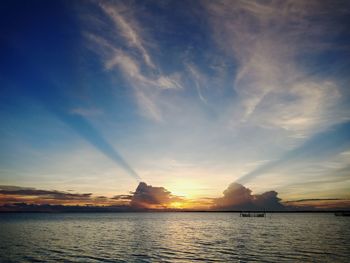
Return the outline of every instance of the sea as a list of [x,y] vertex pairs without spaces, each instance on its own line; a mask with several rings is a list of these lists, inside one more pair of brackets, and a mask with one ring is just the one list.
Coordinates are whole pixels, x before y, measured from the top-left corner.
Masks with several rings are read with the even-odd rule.
[[331,213],[267,213],[265,218],[240,217],[239,213],[161,212],[147,213],[16,213],[0,214],[0,262],[137,262],[350,262],[350,217],[338,217]]

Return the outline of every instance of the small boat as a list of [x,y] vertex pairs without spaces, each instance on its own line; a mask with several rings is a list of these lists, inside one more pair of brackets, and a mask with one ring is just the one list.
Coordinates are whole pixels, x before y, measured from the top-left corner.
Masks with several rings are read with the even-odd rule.
[[265,217],[266,215],[266,213],[264,212],[241,212],[240,215],[240,217]]

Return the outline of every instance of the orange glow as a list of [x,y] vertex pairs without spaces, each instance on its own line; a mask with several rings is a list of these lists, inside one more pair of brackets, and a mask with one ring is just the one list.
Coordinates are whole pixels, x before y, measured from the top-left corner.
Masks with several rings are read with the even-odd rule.
[[78,206],[90,205],[97,206],[120,205],[128,205],[130,201],[124,200],[115,200],[108,198],[103,200],[96,198],[92,197],[91,199],[79,199],[67,200],[63,200],[52,198],[43,198],[39,196],[30,196],[12,195],[0,194],[0,205],[19,203],[22,203],[38,205],[46,204],[55,205],[62,205],[73,206],[80,205]]
[[184,207],[184,203],[182,202],[172,202],[169,206],[169,208],[174,208],[179,209]]
[[[48,197],[29,195],[25,196],[19,195],[0,194],[0,206],[7,204],[23,203],[35,205],[41,205],[45,204],[71,206],[106,206],[121,205],[130,206],[130,200],[116,200],[112,198],[105,197],[101,198],[92,196],[88,198],[67,200],[63,199],[56,199],[52,197]],[[177,210],[211,210],[214,204],[213,199],[211,198],[199,198],[187,199],[183,197],[167,203],[150,204],[145,202],[139,203],[139,207],[147,209],[162,210],[172,209]],[[341,208],[347,209],[346,208],[350,207],[350,199],[332,199],[308,200],[291,201],[285,202],[284,205],[302,208],[330,209]]]
[[[25,196],[17,195],[12,195],[0,194],[0,205],[19,203],[33,204],[38,205],[47,204],[54,205],[77,206],[75,205],[83,206],[87,205],[96,206],[124,205],[130,205],[130,200],[116,200],[109,198],[100,199],[96,197],[92,197],[87,199],[81,199],[65,200],[48,197],[33,196],[29,195]],[[159,210],[166,209],[209,209],[212,205],[212,200],[204,198],[205,199],[187,199],[183,198],[169,203],[152,204],[146,203],[140,203],[139,205],[144,208],[149,209],[155,209]]]

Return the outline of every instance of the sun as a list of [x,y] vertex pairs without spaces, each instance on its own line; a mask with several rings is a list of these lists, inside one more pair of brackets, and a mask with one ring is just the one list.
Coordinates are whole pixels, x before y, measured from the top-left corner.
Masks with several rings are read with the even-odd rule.
[[184,203],[183,202],[179,202],[178,201],[170,203],[169,208],[176,208],[177,209],[184,208]]

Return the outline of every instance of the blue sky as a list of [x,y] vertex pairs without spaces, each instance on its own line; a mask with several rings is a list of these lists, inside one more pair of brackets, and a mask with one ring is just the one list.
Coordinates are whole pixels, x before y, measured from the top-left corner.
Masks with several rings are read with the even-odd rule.
[[257,193],[275,188],[284,200],[303,198],[349,198],[350,176],[350,132],[349,85],[350,51],[349,20],[350,4],[344,1],[177,1],[5,1],[1,3],[0,94],[0,184],[83,192],[107,195],[126,193],[135,188],[140,180],[165,187],[175,194],[188,197],[211,197],[219,195],[229,184],[237,180],[243,182]]

